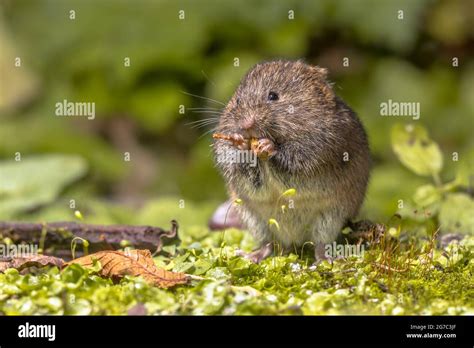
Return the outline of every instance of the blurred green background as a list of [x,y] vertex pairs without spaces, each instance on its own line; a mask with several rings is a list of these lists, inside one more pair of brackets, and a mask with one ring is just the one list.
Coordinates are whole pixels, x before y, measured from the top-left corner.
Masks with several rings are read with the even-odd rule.
[[[71,218],[76,208],[90,221],[164,224],[172,218],[204,224],[216,205],[226,197],[223,181],[213,166],[208,128],[192,128],[189,123],[209,116],[189,109],[221,106],[186,93],[194,94],[226,103],[246,71],[257,62],[278,58],[293,59],[303,58],[309,63],[328,67],[336,92],[358,113],[368,131],[374,164],[369,191],[361,215],[373,219],[386,219],[397,210],[397,200],[410,198],[415,188],[426,181],[403,167],[392,152],[389,133],[393,124],[414,122],[423,125],[440,147],[445,157],[443,181],[454,178],[457,162],[451,161],[451,153],[457,152],[461,161],[474,157],[474,59],[474,1],[398,1],[393,0],[297,1],[226,1],[116,0],[46,1],[2,0],[0,10],[0,156],[2,160],[3,182],[0,188],[0,218],[53,220]],[[380,103],[388,100],[421,102],[421,117],[417,122],[408,117],[380,117]],[[64,101],[95,102],[96,119],[55,116],[55,103]],[[14,159],[19,153],[25,166],[15,167]],[[131,161],[124,161],[124,152],[130,152]],[[21,67],[15,67],[15,57],[21,58]],[[453,68],[453,56],[458,58],[459,66]],[[343,66],[344,57],[351,59],[348,67]],[[130,60],[130,67],[123,65],[127,56]],[[128,207],[141,207],[138,213]],[[76,19],[70,19],[72,9]],[[183,9],[184,19],[178,18]]]

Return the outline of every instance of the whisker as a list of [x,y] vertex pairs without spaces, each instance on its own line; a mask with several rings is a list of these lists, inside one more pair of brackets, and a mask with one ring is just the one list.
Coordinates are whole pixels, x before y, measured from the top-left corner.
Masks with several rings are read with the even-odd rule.
[[186,123],[186,126],[199,126],[197,127],[206,126],[211,124],[215,124],[218,122],[213,122],[210,121],[206,122],[202,122],[190,123]]
[[203,128],[209,126],[209,125],[213,125],[213,123],[210,123],[206,124],[199,124],[191,126],[190,128],[193,129]]
[[192,125],[189,125],[193,128],[203,128],[209,126],[214,126],[218,124],[218,122],[208,122],[204,123],[200,123]]
[[183,91],[180,92],[183,93],[187,95],[199,98],[213,102],[219,104],[223,106],[227,106],[225,104],[219,101],[215,100],[211,98],[201,96],[190,93]]
[[198,111],[193,111],[193,114],[200,114],[204,116],[209,116],[209,118],[215,119],[219,119],[221,117],[222,113],[218,112],[214,112]]
[[195,113],[200,112],[209,112],[218,113],[220,114],[224,112],[221,110],[210,110],[202,109],[200,110],[190,110],[190,111]]
[[211,133],[214,133],[217,129],[217,127],[214,127],[212,128],[201,135],[198,139],[199,140],[205,136]]
[[193,110],[191,111],[198,110],[204,110],[217,111],[221,111],[224,109],[222,108],[203,107],[196,107],[194,108],[187,108],[187,110]]
[[184,124],[187,126],[191,126],[192,130],[193,129],[204,127],[206,126],[215,124],[219,122],[219,117],[211,117],[209,118],[203,119],[186,123]]
[[194,129],[204,128],[210,125],[208,124],[204,124],[206,125],[196,125],[189,128]]
[[204,71],[205,70],[201,70],[201,71],[203,75],[209,82],[215,86],[216,85],[207,75]]
[[186,124],[191,124],[200,123],[208,121],[216,121],[220,118],[216,117],[212,117],[210,118],[202,119],[194,121],[192,121]]

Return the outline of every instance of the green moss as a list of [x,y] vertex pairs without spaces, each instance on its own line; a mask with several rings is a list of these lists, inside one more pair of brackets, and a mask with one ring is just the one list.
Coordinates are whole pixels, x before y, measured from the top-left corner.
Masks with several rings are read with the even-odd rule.
[[152,287],[139,278],[127,277],[117,284],[108,279],[103,279],[75,264],[60,273],[57,268],[42,269],[35,274],[20,275],[17,270],[9,270],[0,276],[0,313],[9,315],[30,314],[124,314],[138,303],[143,303],[149,314],[230,314],[249,315],[304,314],[308,315],[349,314],[409,315],[414,314],[472,314],[474,310],[474,289],[472,282],[474,267],[474,237],[468,237],[459,244],[452,244],[445,250],[434,250],[433,257],[426,262],[422,261],[426,254],[423,245],[415,249],[407,246],[391,254],[390,271],[382,270],[377,266],[386,256],[387,250],[377,247],[367,250],[363,256],[312,266],[312,259],[291,255],[270,257],[257,266],[234,253],[239,248],[248,249],[252,248],[252,241],[246,232],[231,229],[225,233],[214,233],[202,228],[200,233],[182,235],[183,242],[172,259],[161,255],[155,258],[157,264],[173,270],[200,276],[204,280],[192,280],[190,284],[167,290]]

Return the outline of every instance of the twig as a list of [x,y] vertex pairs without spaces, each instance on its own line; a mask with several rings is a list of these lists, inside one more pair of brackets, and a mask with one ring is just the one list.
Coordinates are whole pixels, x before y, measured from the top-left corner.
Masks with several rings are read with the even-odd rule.
[[119,225],[97,225],[72,222],[32,223],[26,222],[14,222],[0,221],[0,236],[11,238],[14,243],[22,242],[35,243],[39,243],[42,237],[42,233],[47,232],[44,238],[45,248],[65,249],[69,250],[71,241],[75,237],[79,237],[87,240],[90,245],[91,251],[101,250],[114,248],[115,249],[121,248],[121,242],[125,240],[135,247],[142,249],[148,249],[152,251],[160,250],[164,244],[170,244],[179,240],[178,235],[178,224],[174,219],[171,223],[171,229],[167,231],[159,227],[147,226]]

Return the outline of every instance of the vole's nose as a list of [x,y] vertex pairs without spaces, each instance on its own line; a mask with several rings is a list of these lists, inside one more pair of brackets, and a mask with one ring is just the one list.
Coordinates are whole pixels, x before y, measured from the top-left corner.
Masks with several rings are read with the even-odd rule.
[[242,131],[247,131],[254,127],[255,123],[255,118],[253,117],[245,117],[240,123],[240,127]]

